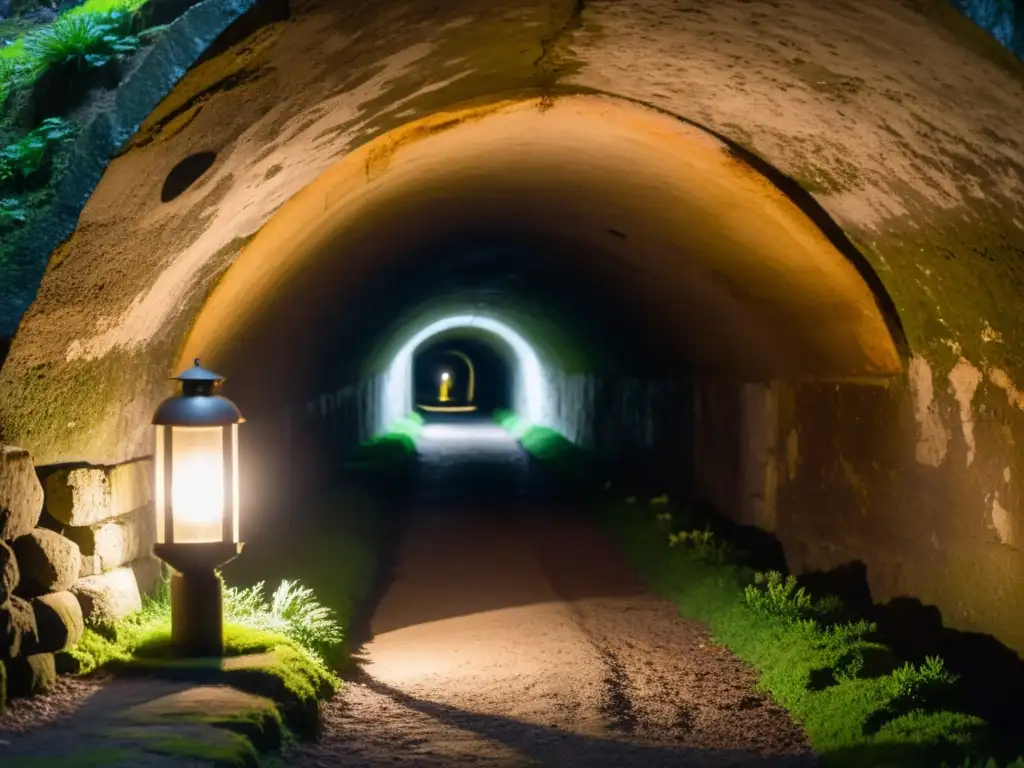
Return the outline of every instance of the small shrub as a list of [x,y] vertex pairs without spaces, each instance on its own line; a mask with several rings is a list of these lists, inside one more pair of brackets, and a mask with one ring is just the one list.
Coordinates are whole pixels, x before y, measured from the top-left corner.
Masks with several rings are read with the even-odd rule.
[[732,561],[735,552],[729,542],[715,538],[714,533],[708,529],[701,531],[682,531],[669,534],[669,546],[682,549],[705,562],[715,564],[722,564]]
[[946,668],[943,659],[937,656],[928,656],[920,666],[907,663],[893,671],[889,679],[892,687],[893,697],[909,705],[925,706],[935,698],[945,688],[955,682],[956,677],[950,674]]
[[755,574],[755,583],[747,586],[744,592],[744,601],[749,608],[760,614],[776,617],[796,620],[804,617],[811,612],[813,600],[804,587],[798,586],[796,578],[791,575],[785,578],[777,571]]
[[331,610],[318,602],[309,588],[303,587],[296,582],[284,580],[269,599],[265,595],[265,583],[261,582],[249,588],[237,588],[225,587],[225,621],[259,630],[277,632],[293,640],[301,646],[321,659],[332,649],[343,641],[343,633]]
[[21,139],[0,149],[0,184],[14,182],[23,182],[29,180],[41,171],[51,156],[54,148],[70,140],[76,134],[77,128],[74,124],[60,118],[48,118],[37,128]]
[[118,56],[134,53],[139,48],[139,40],[133,33],[135,25],[135,14],[127,9],[117,9],[103,14],[64,16],[45,29],[27,36],[25,40],[25,50],[36,69],[41,71],[56,66],[73,65],[80,69],[88,67],[102,67]]

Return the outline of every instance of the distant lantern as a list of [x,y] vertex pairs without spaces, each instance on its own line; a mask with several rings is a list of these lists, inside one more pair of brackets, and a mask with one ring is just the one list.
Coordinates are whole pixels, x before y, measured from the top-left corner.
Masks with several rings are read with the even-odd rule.
[[244,421],[235,404],[217,392],[224,378],[201,367],[197,358],[194,366],[174,378],[181,383],[181,391],[160,404],[155,413],[155,502],[157,537],[154,553],[172,567],[172,642],[179,653],[189,656],[220,656],[223,652],[223,625],[222,584],[216,569],[237,557],[242,548],[239,533],[239,470],[238,425]]

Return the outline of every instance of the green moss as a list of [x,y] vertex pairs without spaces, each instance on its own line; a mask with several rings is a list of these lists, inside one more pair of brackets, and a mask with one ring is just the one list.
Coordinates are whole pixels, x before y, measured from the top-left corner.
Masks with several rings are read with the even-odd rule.
[[[1000,208],[979,203],[964,207],[959,216],[947,215],[943,221],[931,222],[923,214],[892,225],[886,234],[856,237],[856,243],[875,266],[899,312],[910,347],[935,362],[950,368],[962,354],[977,365],[984,363],[1004,368],[1016,377],[1024,376],[1024,362],[1017,341],[1024,340],[1024,319],[1014,308],[1024,288],[1024,234]],[[986,341],[987,328],[996,330],[1005,343]]]
[[132,742],[145,752],[190,759],[209,761],[215,765],[227,768],[254,768],[259,765],[259,757],[255,747],[244,735],[225,729],[197,725],[189,727],[178,724],[173,728],[135,727],[110,729],[108,735],[116,739]]

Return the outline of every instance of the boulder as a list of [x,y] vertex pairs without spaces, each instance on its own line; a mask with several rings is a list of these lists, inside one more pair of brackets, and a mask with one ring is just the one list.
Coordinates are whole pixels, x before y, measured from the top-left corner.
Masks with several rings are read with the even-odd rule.
[[5,543],[0,540],[0,605],[4,604],[19,584],[20,574],[16,557],[12,549]]
[[98,558],[101,572],[108,571],[126,564],[140,557],[149,555],[156,540],[156,523],[152,506],[148,504],[133,512],[90,527],[69,527],[62,530],[65,536],[79,545],[81,551],[84,556],[94,556]]
[[43,491],[30,455],[27,451],[11,446],[0,446],[0,540],[9,541],[27,534],[37,526],[43,506]]
[[140,593],[144,596],[154,596],[164,581],[164,574],[165,570],[163,561],[151,555],[149,555],[138,559],[129,564],[135,576]]
[[147,505],[152,502],[152,462],[147,459],[106,467],[64,467],[49,473],[44,480],[46,510],[53,518],[66,525],[77,527],[92,526],[110,519],[127,514]]
[[101,562],[98,556],[94,555],[82,555],[82,564],[79,573],[79,577],[82,578],[89,576],[99,575],[102,571]]
[[78,545],[65,537],[51,530],[37,528],[30,533],[15,540],[11,546],[17,558],[21,578],[18,591],[21,596],[30,597],[47,593],[67,590],[78,578],[81,567],[81,555]]
[[80,602],[85,622],[90,625],[108,625],[142,609],[141,595],[135,572],[131,566],[125,566],[102,574],[79,579],[73,586],[71,590]]
[[0,658],[13,658],[22,654],[24,648],[29,647],[38,642],[38,634],[35,616],[31,603],[17,596],[12,596],[0,611]]
[[37,640],[33,642],[24,642],[23,652],[29,655],[39,653],[53,653],[67,650],[77,644],[81,639],[84,629],[83,612],[78,599],[69,590],[40,596],[31,601],[37,629]]
[[8,696],[12,698],[29,696],[45,692],[50,689],[57,679],[57,675],[54,655],[50,653],[41,653],[33,655],[17,657],[6,662],[8,683]]

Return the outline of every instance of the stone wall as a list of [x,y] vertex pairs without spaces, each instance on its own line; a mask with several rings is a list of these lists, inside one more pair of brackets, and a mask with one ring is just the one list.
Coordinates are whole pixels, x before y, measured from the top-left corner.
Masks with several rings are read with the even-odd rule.
[[52,467],[36,469],[28,452],[13,446],[0,446],[0,661],[9,697],[29,695],[47,689],[61,672],[74,671],[74,660],[65,652],[79,641],[86,626],[107,624],[140,609],[142,596],[156,589],[162,575],[162,565],[150,552],[155,538],[150,461],[138,461],[114,467]]

